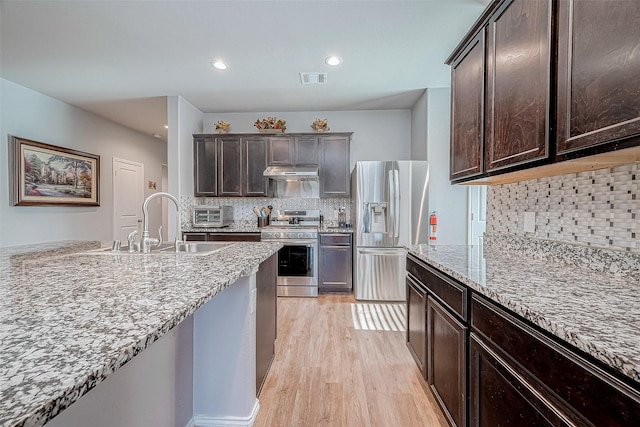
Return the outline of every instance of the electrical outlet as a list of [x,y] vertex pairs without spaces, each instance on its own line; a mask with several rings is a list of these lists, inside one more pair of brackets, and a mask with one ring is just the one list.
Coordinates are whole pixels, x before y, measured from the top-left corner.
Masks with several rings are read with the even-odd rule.
[[524,232],[528,232],[533,233],[535,232],[535,225],[536,213],[534,212],[524,212]]

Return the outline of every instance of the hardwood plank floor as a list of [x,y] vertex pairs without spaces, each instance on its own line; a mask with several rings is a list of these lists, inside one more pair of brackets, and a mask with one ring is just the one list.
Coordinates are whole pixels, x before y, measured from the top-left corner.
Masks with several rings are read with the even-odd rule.
[[323,295],[317,298],[278,298],[278,337],[276,343],[276,355],[259,398],[260,408],[254,427],[304,427],[308,426],[345,427],[379,427],[448,426],[406,346],[404,327],[404,304],[360,304],[351,296]]

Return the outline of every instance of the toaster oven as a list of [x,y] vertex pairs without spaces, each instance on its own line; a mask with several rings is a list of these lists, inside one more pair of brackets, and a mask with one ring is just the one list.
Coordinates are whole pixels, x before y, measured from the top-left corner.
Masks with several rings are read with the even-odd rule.
[[211,206],[197,205],[192,208],[193,216],[193,227],[215,227],[217,228],[230,226],[233,220],[233,207],[228,205],[218,206]]

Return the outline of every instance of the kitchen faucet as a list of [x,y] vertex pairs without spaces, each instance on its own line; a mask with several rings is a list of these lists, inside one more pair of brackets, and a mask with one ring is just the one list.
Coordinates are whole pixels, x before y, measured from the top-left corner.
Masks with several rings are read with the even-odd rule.
[[[176,207],[176,212],[179,225],[179,217],[180,213],[179,208],[179,201],[171,194],[164,192],[158,192],[149,196],[144,202],[142,207],[143,213],[143,230],[140,243],[140,251],[143,253],[149,253],[151,249],[151,244],[161,245],[162,241],[162,236],[160,235],[158,239],[152,238],[149,237],[148,222],[148,218],[149,214],[148,209],[148,205],[151,200],[158,197],[167,197],[175,203]],[[184,242],[177,237],[176,236],[175,243],[176,253],[180,247]]]

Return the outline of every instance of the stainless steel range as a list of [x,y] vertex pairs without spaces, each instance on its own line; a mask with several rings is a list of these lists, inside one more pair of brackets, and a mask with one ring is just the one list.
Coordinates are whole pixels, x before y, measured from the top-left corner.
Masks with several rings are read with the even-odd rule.
[[318,276],[317,265],[318,261],[317,242],[320,210],[286,210],[275,212],[270,225],[262,229],[261,236],[262,241],[277,241],[283,243],[284,247],[278,252],[278,275],[277,279],[278,291],[278,296],[307,297],[318,297]]

